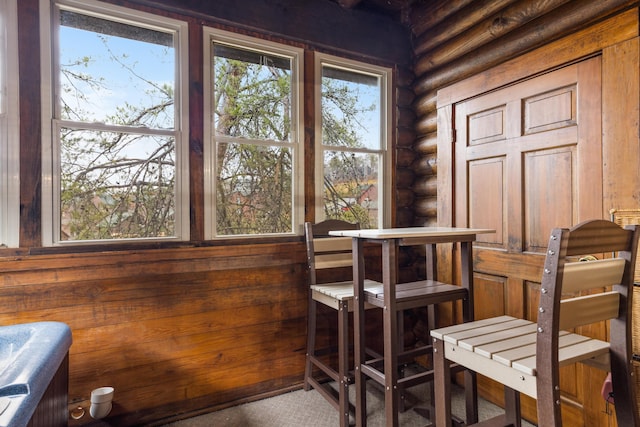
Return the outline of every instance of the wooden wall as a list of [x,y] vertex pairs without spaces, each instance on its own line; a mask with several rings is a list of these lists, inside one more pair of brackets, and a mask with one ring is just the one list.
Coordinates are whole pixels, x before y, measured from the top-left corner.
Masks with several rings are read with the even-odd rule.
[[606,17],[636,5],[636,1],[622,0],[580,1],[552,0],[543,2],[528,0],[504,0],[482,1],[461,0],[457,1],[438,1],[435,6],[427,2],[418,4],[410,15],[415,57],[414,71],[416,76],[413,86],[415,97],[414,107],[417,118],[415,123],[416,139],[413,146],[416,156],[413,169],[416,175],[413,187],[415,195],[415,224],[420,225],[433,225],[436,212],[448,218],[440,221],[451,221],[451,206],[437,206],[437,132],[449,132],[437,127],[437,106],[439,90],[469,77],[479,75],[490,68],[584,28]]
[[[21,126],[21,199],[20,249],[0,249],[0,325],[51,319],[69,323],[75,336],[70,356],[70,407],[86,406],[92,388],[111,384],[116,389],[111,425],[139,425],[217,408],[300,386],[302,379],[306,322],[305,254],[301,238],[203,243],[202,153],[202,71],[197,67],[190,68],[192,241],[182,245],[123,245],[106,248],[85,247],[69,251],[41,248],[40,191],[40,83],[38,55],[38,0],[19,0]],[[189,20],[192,61],[202,61],[202,24],[238,30],[308,48],[307,59],[315,49],[395,67],[395,223],[399,226],[436,224],[438,215],[450,215],[452,207],[439,204],[437,135],[439,131],[436,112],[439,90],[638,5],[630,0],[568,1],[496,0],[416,2],[409,15],[411,35],[394,24],[352,11],[346,12],[328,0],[310,8],[301,8],[298,0],[282,0],[277,14],[268,0],[235,1],[111,0],[116,4],[130,5]],[[637,148],[637,129],[618,125],[639,120],[632,105],[630,115],[606,112],[604,129]],[[608,193],[629,203],[639,198],[637,188],[630,194],[626,183],[611,179]],[[620,80],[605,83],[618,91],[638,84],[638,74],[627,67]],[[605,153],[611,175],[621,163],[628,169],[630,160],[618,149]],[[305,176],[312,177],[312,156],[307,154]],[[611,47],[637,54],[637,44]],[[305,137],[306,151],[312,154],[313,132]],[[313,129],[313,118],[306,113],[306,127]],[[415,59],[412,68],[409,57],[412,43]],[[87,424],[89,415],[71,425]],[[314,210],[307,206],[307,220]]]
[[63,321],[71,326],[73,334],[73,343],[70,354],[70,407],[82,406],[88,409],[88,396],[93,388],[108,385],[115,387],[112,425],[133,425],[180,413],[214,406],[291,387],[300,383],[305,351],[306,294],[305,255],[301,244],[294,242],[285,244],[264,244],[181,249],[135,250],[62,255],[42,255],[3,258],[0,262],[0,324],[50,320]]
[[[430,224],[433,219],[419,208],[435,203],[439,225],[453,225],[455,216],[453,178],[456,173],[450,150],[456,136],[451,130],[452,104],[516,81],[595,55],[602,55],[603,165],[592,165],[603,172],[602,217],[607,218],[609,208],[638,208],[640,196],[640,146],[638,136],[639,103],[638,40],[638,2],[618,0],[586,2],[508,0],[485,2],[440,2],[435,11],[416,9],[412,15],[416,79],[414,83],[417,138],[414,147],[417,155],[416,164],[432,161],[439,166],[433,174],[416,167],[416,223]],[[576,384],[587,396],[584,407],[585,417],[568,420],[568,425],[595,426],[615,425],[615,420],[604,414],[605,404],[598,394],[604,374],[593,375],[585,371],[585,380]],[[483,395],[498,403],[502,401],[501,389],[482,381],[481,390]],[[523,416],[535,422],[535,401],[523,398]],[[436,197],[418,190],[437,186]],[[489,306],[493,302],[475,300],[476,304]],[[476,260],[476,268],[483,269],[482,260]]]
[[[40,49],[38,0],[19,0],[19,15],[21,215],[19,248],[0,248],[0,325],[46,320],[66,322],[74,333],[70,356],[69,409],[82,406],[87,413],[81,420],[70,420],[70,425],[84,425],[93,422],[88,414],[90,392],[94,388],[107,385],[115,387],[114,407],[106,423],[119,426],[144,425],[187,416],[297,388],[302,386],[306,338],[307,282],[305,248],[301,237],[276,238],[206,242],[204,238],[203,152],[202,29],[204,25],[232,30],[305,48],[306,76],[313,76],[313,51],[319,51],[392,67],[400,87],[395,93],[399,104],[393,115],[404,148],[410,150],[414,117],[411,108],[410,44],[407,29],[389,18],[345,10],[333,2],[278,1],[278,8],[269,0],[228,1],[109,0],[117,4],[185,20],[189,23],[190,65],[190,161],[191,241],[179,243],[114,244],[57,248],[41,247],[41,180],[40,65],[37,53]],[[305,112],[305,177],[307,220],[313,220],[313,110],[308,108]],[[400,224],[410,225],[410,198],[403,194]],[[306,106],[313,106],[313,85],[307,85]],[[399,154],[405,170],[413,159]],[[411,186],[411,176],[401,179],[405,189]]]

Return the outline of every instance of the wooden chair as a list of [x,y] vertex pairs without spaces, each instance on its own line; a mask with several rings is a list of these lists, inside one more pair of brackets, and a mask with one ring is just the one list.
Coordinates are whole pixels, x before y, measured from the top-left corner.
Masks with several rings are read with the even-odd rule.
[[[316,224],[305,223],[305,235],[310,282],[306,361],[304,383],[304,388],[307,392],[312,386],[338,410],[341,427],[349,425],[349,385],[353,383],[353,376],[349,367],[351,341],[349,333],[349,312],[353,312],[354,302],[353,280],[324,283],[317,283],[317,273],[321,270],[334,270],[347,267],[351,269],[353,264],[352,251],[352,239],[348,237],[329,237],[329,231],[358,229],[360,225],[338,220],[327,220]],[[338,322],[337,330],[338,334],[337,352],[338,366],[337,371],[323,356],[330,352],[335,353],[332,348],[316,349],[316,336],[318,303],[336,310]],[[338,384],[338,391],[314,377],[314,367],[318,368],[327,376]],[[380,288],[380,283],[370,280],[365,280],[365,289]],[[352,276],[352,269],[347,273]],[[373,308],[368,304],[366,308]]]
[[[519,394],[523,393],[537,399],[538,425],[542,427],[562,426],[560,402],[559,369],[563,366],[579,362],[607,370],[611,370],[618,426],[640,426],[632,371],[631,330],[631,313],[633,277],[640,226],[629,226],[624,229],[609,221],[597,220],[582,223],[570,229],[557,228],[552,231],[546,255],[542,277],[537,322],[503,316],[433,330],[436,392],[436,427],[450,426],[450,362],[458,363],[505,385],[505,415],[484,422],[480,425],[521,425]],[[573,328],[610,319],[610,343],[571,332]],[[601,259],[584,262],[595,257]]]

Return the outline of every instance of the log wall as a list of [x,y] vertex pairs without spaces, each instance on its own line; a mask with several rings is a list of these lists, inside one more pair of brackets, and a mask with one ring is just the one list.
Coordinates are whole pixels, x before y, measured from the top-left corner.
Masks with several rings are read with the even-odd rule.
[[439,90],[469,77],[479,75],[484,71],[588,26],[613,14],[619,13],[638,3],[630,0],[574,1],[560,0],[542,1],[523,0],[477,1],[460,0],[455,2],[440,1],[435,5],[424,3],[417,4],[410,16],[415,58],[414,70],[416,75],[413,87],[415,95],[414,109],[417,118],[415,125],[416,139],[413,146],[416,157],[414,164],[415,180],[413,185],[415,225],[430,225],[436,223],[437,205],[437,132],[444,130],[437,127],[437,102],[448,102],[437,97]]
[[[451,125],[454,103],[510,83],[595,55],[602,55],[603,190],[602,213],[606,219],[610,207],[637,208],[640,197],[639,171],[639,121],[638,3],[626,1],[578,2],[551,1],[543,2],[527,1],[471,2],[441,2],[431,20],[424,18],[426,11],[414,11],[412,25],[414,41],[416,79],[414,83],[416,120],[415,163],[416,179],[414,184],[416,224],[430,224],[436,216],[440,225],[450,225],[455,213],[452,179],[455,175],[451,152],[438,152],[439,147],[450,149],[456,137]],[[606,415],[603,401],[598,393],[604,374],[579,368],[580,372],[574,382],[584,397],[584,417],[565,419],[566,425],[596,426],[615,425],[615,417]],[[484,381],[479,385],[482,395],[502,405],[502,389]],[[535,422],[536,401],[522,398],[523,417]],[[433,170],[422,166],[433,159],[436,166]],[[434,178],[437,183],[434,196],[426,191],[433,186]],[[481,306],[491,305],[492,301],[475,301]],[[422,210],[423,206],[434,206],[432,211]]]

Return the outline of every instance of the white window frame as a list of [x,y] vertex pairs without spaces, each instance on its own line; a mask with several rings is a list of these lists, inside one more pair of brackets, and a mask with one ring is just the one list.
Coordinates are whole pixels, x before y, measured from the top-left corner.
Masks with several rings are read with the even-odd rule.
[[[205,230],[205,239],[228,239],[299,235],[303,232],[304,212],[304,132],[303,109],[303,87],[304,53],[303,49],[298,48],[213,28],[203,27],[204,47],[204,148]],[[213,72],[211,64],[213,60],[211,47],[213,42],[223,43],[240,48],[269,52],[279,55],[292,57],[292,127],[291,132],[292,140],[288,142],[273,142],[273,146],[288,146],[292,151],[293,175],[292,192],[292,231],[288,233],[239,235],[218,235],[216,228],[216,188],[215,181],[217,176],[216,165],[216,147],[218,142],[233,142],[228,138],[221,138],[217,141],[213,124],[214,120],[213,101]]]
[[17,42],[18,38],[17,23],[17,0],[0,0],[1,17],[0,28],[0,67],[0,88],[1,92],[0,97],[2,104],[0,108],[0,247],[18,247],[19,243],[19,142],[19,99],[18,76],[18,51]]
[[[315,221],[321,221],[325,219],[323,193],[324,195],[324,151],[352,151],[366,153],[379,153],[381,160],[378,176],[379,182],[379,188],[382,193],[379,197],[378,228],[387,228],[391,226],[391,210],[392,202],[391,195],[392,157],[390,151],[392,143],[393,130],[392,117],[392,69],[322,53],[315,53],[314,57],[315,93],[315,166]],[[345,148],[323,144],[322,125],[322,69],[324,65],[378,77],[381,85],[380,112],[380,136],[381,146],[379,150]]]
[[[42,221],[43,246],[119,243],[137,241],[182,241],[189,240],[189,161],[188,56],[188,23],[186,22],[92,0],[40,0],[42,83],[43,160]],[[60,179],[59,141],[56,135],[62,121],[55,118],[55,90],[57,66],[53,52],[57,51],[59,43],[57,36],[57,30],[53,28],[54,16],[58,7],[109,19],[114,19],[127,24],[165,31],[175,32],[176,67],[175,108],[176,114],[173,135],[176,146],[176,193],[175,236],[161,237],[61,241],[60,236],[61,221],[60,204]],[[105,130],[98,125],[91,130]]]

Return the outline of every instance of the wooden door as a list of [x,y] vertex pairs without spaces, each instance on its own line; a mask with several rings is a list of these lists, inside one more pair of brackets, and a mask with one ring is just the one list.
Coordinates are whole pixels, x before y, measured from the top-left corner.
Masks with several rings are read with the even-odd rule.
[[[544,255],[551,229],[558,226],[568,227],[587,219],[602,217],[601,59],[597,57],[484,94],[454,105],[455,134],[454,161],[454,217],[456,226],[495,228],[496,234],[478,236],[478,242],[474,246],[475,264],[475,319],[505,314],[536,320],[539,286]],[[585,390],[589,375],[582,366],[562,369],[563,415],[569,425],[590,425],[584,414],[584,404],[593,398],[587,395],[600,390]],[[481,379],[479,390],[498,402],[502,401],[502,388]],[[523,397],[523,412],[528,419],[535,419],[535,401]],[[583,332],[605,338],[604,326]]]

